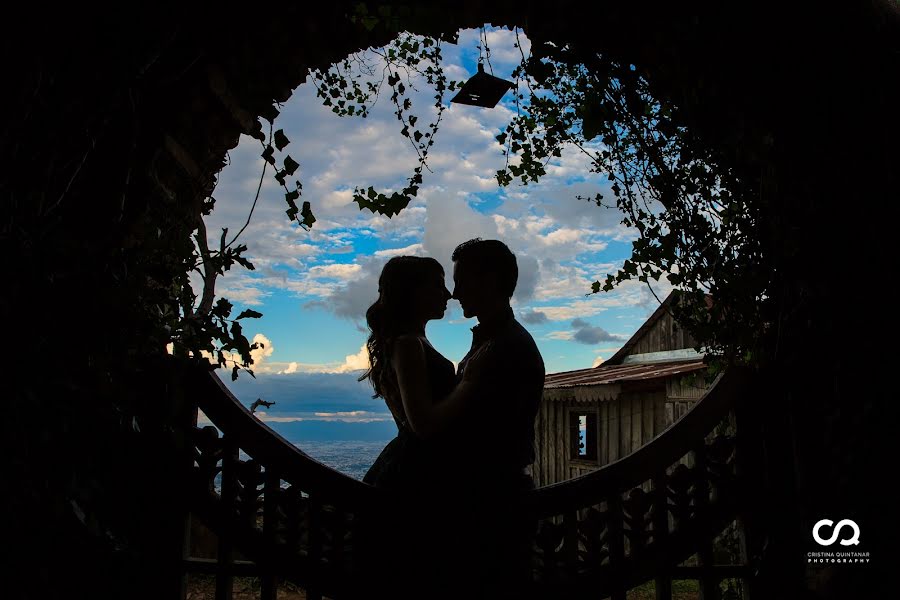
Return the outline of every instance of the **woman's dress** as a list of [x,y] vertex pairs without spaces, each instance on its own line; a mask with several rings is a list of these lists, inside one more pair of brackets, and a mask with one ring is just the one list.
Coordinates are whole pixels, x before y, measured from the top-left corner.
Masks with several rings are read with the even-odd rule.
[[[404,423],[398,423],[398,434],[383,450],[362,480],[377,487],[398,491],[397,504],[389,514],[375,515],[365,526],[362,544],[367,563],[363,569],[370,591],[386,594],[393,598],[444,598],[453,588],[448,582],[458,570],[454,565],[459,553],[455,549],[451,527],[455,514],[452,498],[457,476],[451,476],[453,465],[447,449],[420,438]],[[456,384],[455,368],[452,363],[429,345],[425,343],[426,367],[432,402],[439,402],[448,396]]]
[[[406,423],[397,422],[398,435],[390,441],[364,476],[363,481],[377,487],[421,491],[424,484],[437,484],[445,474],[444,467],[450,467],[446,462],[446,452],[435,445],[419,438]],[[456,384],[455,370],[453,363],[428,344],[424,344],[427,373],[432,402],[439,402],[448,396]]]

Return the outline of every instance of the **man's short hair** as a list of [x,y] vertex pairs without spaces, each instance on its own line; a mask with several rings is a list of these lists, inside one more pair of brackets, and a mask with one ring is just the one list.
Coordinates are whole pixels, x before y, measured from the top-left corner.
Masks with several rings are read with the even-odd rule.
[[465,262],[469,268],[479,273],[489,273],[495,275],[502,291],[510,298],[513,294],[517,283],[518,271],[516,257],[504,243],[498,240],[483,240],[479,238],[474,238],[463,243],[456,247],[452,254],[452,261],[457,262]]

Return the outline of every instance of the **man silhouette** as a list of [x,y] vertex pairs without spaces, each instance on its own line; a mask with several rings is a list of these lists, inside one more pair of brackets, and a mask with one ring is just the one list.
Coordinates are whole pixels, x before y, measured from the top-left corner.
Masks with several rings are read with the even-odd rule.
[[465,318],[476,317],[471,349],[459,364],[457,378],[461,380],[471,362],[474,373],[470,373],[467,381],[473,396],[473,410],[457,432],[461,444],[458,459],[466,470],[466,481],[471,482],[468,512],[469,523],[463,529],[470,539],[467,548],[475,567],[476,585],[483,597],[498,598],[522,597],[530,579],[530,549],[535,523],[516,499],[535,486],[528,469],[535,459],[534,422],[541,399],[545,373],[543,360],[532,337],[514,317],[510,303],[518,278],[517,259],[503,242],[476,238],[459,245],[452,254],[454,284],[453,297],[460,302]]

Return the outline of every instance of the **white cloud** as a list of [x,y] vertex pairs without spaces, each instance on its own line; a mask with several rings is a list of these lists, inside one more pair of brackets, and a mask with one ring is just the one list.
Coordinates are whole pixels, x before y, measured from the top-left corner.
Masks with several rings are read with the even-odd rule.
[[593,368],[595,368],[599,366],[603,363],[605,359],[601,356],[598,356],[593,362],[591,366]]
[[565,244],[577,241],[582,238],[582,233],[578,230],[567,228],[561,228],[551,232],[542,238],[547,245],[556,245]]
[[375,251],[373,255],[376,257],[389,257],[409,255],[420,255],[423,249],[422,243],[417,243],[405,247],[399,248]]
[[360,349],[356,354],[348,355],[345,358],[344,364],[339,367],[335,372],[341,373],[359,370],[365,370],[369,368],[369,357],[367,345],[363,344]]
[[499,238],[497,228],[492,218],[472,209],[466,200],[457,195],[441,191],[431,191],[427,198],[427,217],[423,245],[426,255],[435,257],[444,267],[446,273],[452,273],[452,252],[459,244],[473,238],[494,239]]
[[[320,363],[305,363],[296,361],[284,362],[268,362],[258,368],[256,363],[253,367],[254,372],[284,375],[299,373],[349,373],[368,369],[369,361],[367,345],[363,344],[357,353],[345,356],[344,362]],[[271,343],[267,343],[267,348],[271,349]],[[272,355],[270,351],[266,356]]]
[[316,279],[320,279],[324,278],[331,279],[337,279],[343,281],[348,281],[356,277],[362,270],[361,266],[357,264],[328,264],[330,265],[316,266],[309,269],[309,277]]
[[270,293],[252,285],[247,279],[241,280],[233,277],[226,282],[224,278],[220,285],[217,285],[217,295],[224,298],[249,306],[258,306],[263,305],[263,301]]
[[606,309],[596,302],[589,300],[578,300],[565,305],[549,306],[540,306],[535,308],[543,313],[551,321],[569,321],[581,317],[595,316]]
[[354,411],[316,412],[309,414],[290,416],[271,416],[262,410],[255,413],[263,422],[288,423],[294,422],[313,421],[346,422],[361,423],[393,421],[392,417],[383,414],[370,411],[360,410]]
[[545,337],[549,339],[560,340],[572,340],[574,337],[574,331],[561,330],[563,331],[555,331],[549,332]]

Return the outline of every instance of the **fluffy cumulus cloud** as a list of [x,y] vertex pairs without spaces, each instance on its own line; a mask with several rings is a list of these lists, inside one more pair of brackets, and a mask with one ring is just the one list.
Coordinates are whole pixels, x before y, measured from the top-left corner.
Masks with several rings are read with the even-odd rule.
[[405,247],[382,250],[374,252],[374,256],[380,258],[384,257],[407,256],[412,256],[421,255],[423,251],[423,247],[421,243],[415,243]]
[[354,278],[342,286],[331,291],[327,297],[327,301],[313,301],[310,305],[319,306],[332,311],[337,315],[353,321],[361,321],[370,305],[378,299],[378,279],[384,265],[389,257],[382,256],[362,259],[359,272]]
[[285,375],[291,375],[299,373],[357,373],[369,368],[369,359],[367,347],[363,344],[358,352],[345,356],[344,362],[320,363],[303,363],[295,361],[284,363],[270,363],[263,366],[262,373]]
[[426,255],[434,257],[443,264],[447,272],[452,272],[452,252],[459,244],[473,238],[498,239],[498,230],[492,218],[473,209],[463,196],[436,190],[428,194],[425,232],[423,239],[423,248]]
[[522,321],[528,324],[535,325],[546,323],[548,320],[546,314],[538,310],[531,309],[521,313],[520,317]]
[[351,372],[369,369],[369,356],[367,347],[364,343],[356,354],[348,355],[345,358],[344,364],[339,367],[335,372]]
[[574,331],[572,339],[580,343],[591,345],[595,345],[601,342],[608,341],[624,341],[622,336],[611,334],[601,327],[593,326],[583,319],[577,318],[572,321],[571,325]]

